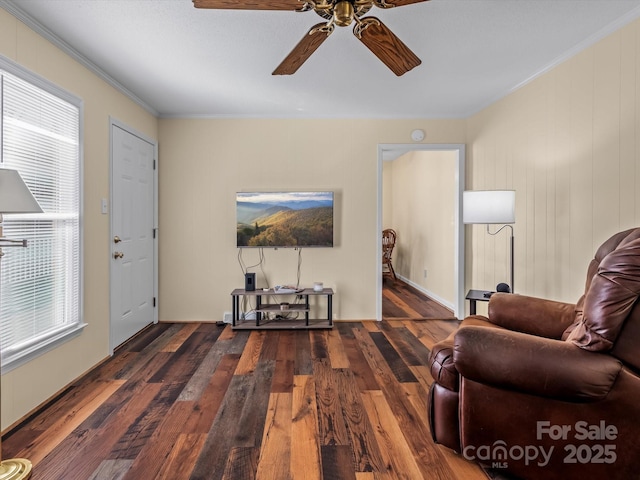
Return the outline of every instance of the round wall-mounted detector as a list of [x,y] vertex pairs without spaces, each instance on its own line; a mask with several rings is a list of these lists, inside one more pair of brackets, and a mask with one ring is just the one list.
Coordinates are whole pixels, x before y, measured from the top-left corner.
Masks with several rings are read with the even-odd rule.
[[421,141],[424,139],[425,135],[424,131],[419,129],[418,129],[411,131],[411,137],[413,141]]

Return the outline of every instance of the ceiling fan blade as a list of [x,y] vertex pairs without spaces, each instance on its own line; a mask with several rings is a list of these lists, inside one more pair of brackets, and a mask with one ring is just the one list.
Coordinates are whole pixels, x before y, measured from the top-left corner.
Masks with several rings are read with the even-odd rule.
[[297,10],[305,6],[305,1],[295,0],[193,0],[194,8],[223,9],[258,10]]
[[374,17],[366,17],[363,21],[365,24],[358,35],[357,30],[360,25],[356,25],[354,29],[354,33],[371,52],[375,55],[398,76],[400,76],[421,64],[421,60],[390,30],[378,19]]
[[[424,2],[429,0],[387,0],[383,2],[390,6],[398,7],[407,5],[411,4]],[[374,0],[374,3],[379,3]]]
[[296,72],[300,67],[317,49],[328,37],[332,32],[334,28],[324,29],[326,23],[320,23],[311,28],[308,32],[274,71],[271,75],[290,75]]

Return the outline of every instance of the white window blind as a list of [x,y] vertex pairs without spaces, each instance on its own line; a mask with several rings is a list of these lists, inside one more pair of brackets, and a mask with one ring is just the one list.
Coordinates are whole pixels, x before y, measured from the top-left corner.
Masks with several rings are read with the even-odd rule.
[[55,344],[83,326],[81,316],[81,264],[80,207],[81,203],[80,160],[80,106],[73,103],[0,68],[2,120],[1,166],[18,170],[44,211],[42,214],[4,215],[3,235],[8,238],[28,240],[28,248],[6,248],[0,264],[0,351],[3,371],[13,364],[19,364]]

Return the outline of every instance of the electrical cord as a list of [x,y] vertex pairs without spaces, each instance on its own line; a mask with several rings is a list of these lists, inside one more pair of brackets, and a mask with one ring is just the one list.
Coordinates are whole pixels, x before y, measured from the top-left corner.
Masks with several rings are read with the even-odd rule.
[[[250,269],[259,267],[266,282],[266,275],[263,268],[264,260],[265,260],[263,247],[258,249],[259,255],[258,263],[252,265],[246,266],[244,262],[243,255],[243,248],[239,248],[237,257],[243,276],[247,274]],[[252,305],[250,300],[248,296],[243,296],[242,307],[242,313],[245,317],[249,313],[253,313],[257,315],[256,307]],[[247,305],[248,304],[249,308],[247,311]]]
[[[240,247],[238,251],[237,259],[243,275],[246,275],[250,269],[259,268],[265,281],[267,290],[271,288],[268,281],[264,266],[265,261],[264,250],[261,246],[258,250],[259,254],[258,262],[252,265],[247,266],[244,261],[243,254],[244,249]],[[299,312],[277,313],[273,319],[268,312],[262,312],[263,320],[283,319],[294,320],[299,317]],[[253,306],[249,297],[243,295],[241,310],[244,317],[248,314],[253,313],[257,315],[256,309],[257,305]],[[295,247],[298,252],[296,279],[296,289],[299,289],[301,275],[302,259],[302,248]],[[296,295],[294,304],[298,304],[303,297],[300,295]],[[277,300],[272,296],[270,296],[272,302],[277,303]]]

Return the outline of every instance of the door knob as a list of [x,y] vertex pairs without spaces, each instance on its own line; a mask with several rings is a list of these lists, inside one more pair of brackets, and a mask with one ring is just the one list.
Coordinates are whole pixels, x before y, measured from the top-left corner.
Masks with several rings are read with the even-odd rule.
[[120,242],[121,242],[121,241],[120,237],[116,235],[113,239],[114,243],[116,243],[116,244]]
[[122,252],[114,252],[113,257],[116,259],[120,259],[124,257],[124,253]]

